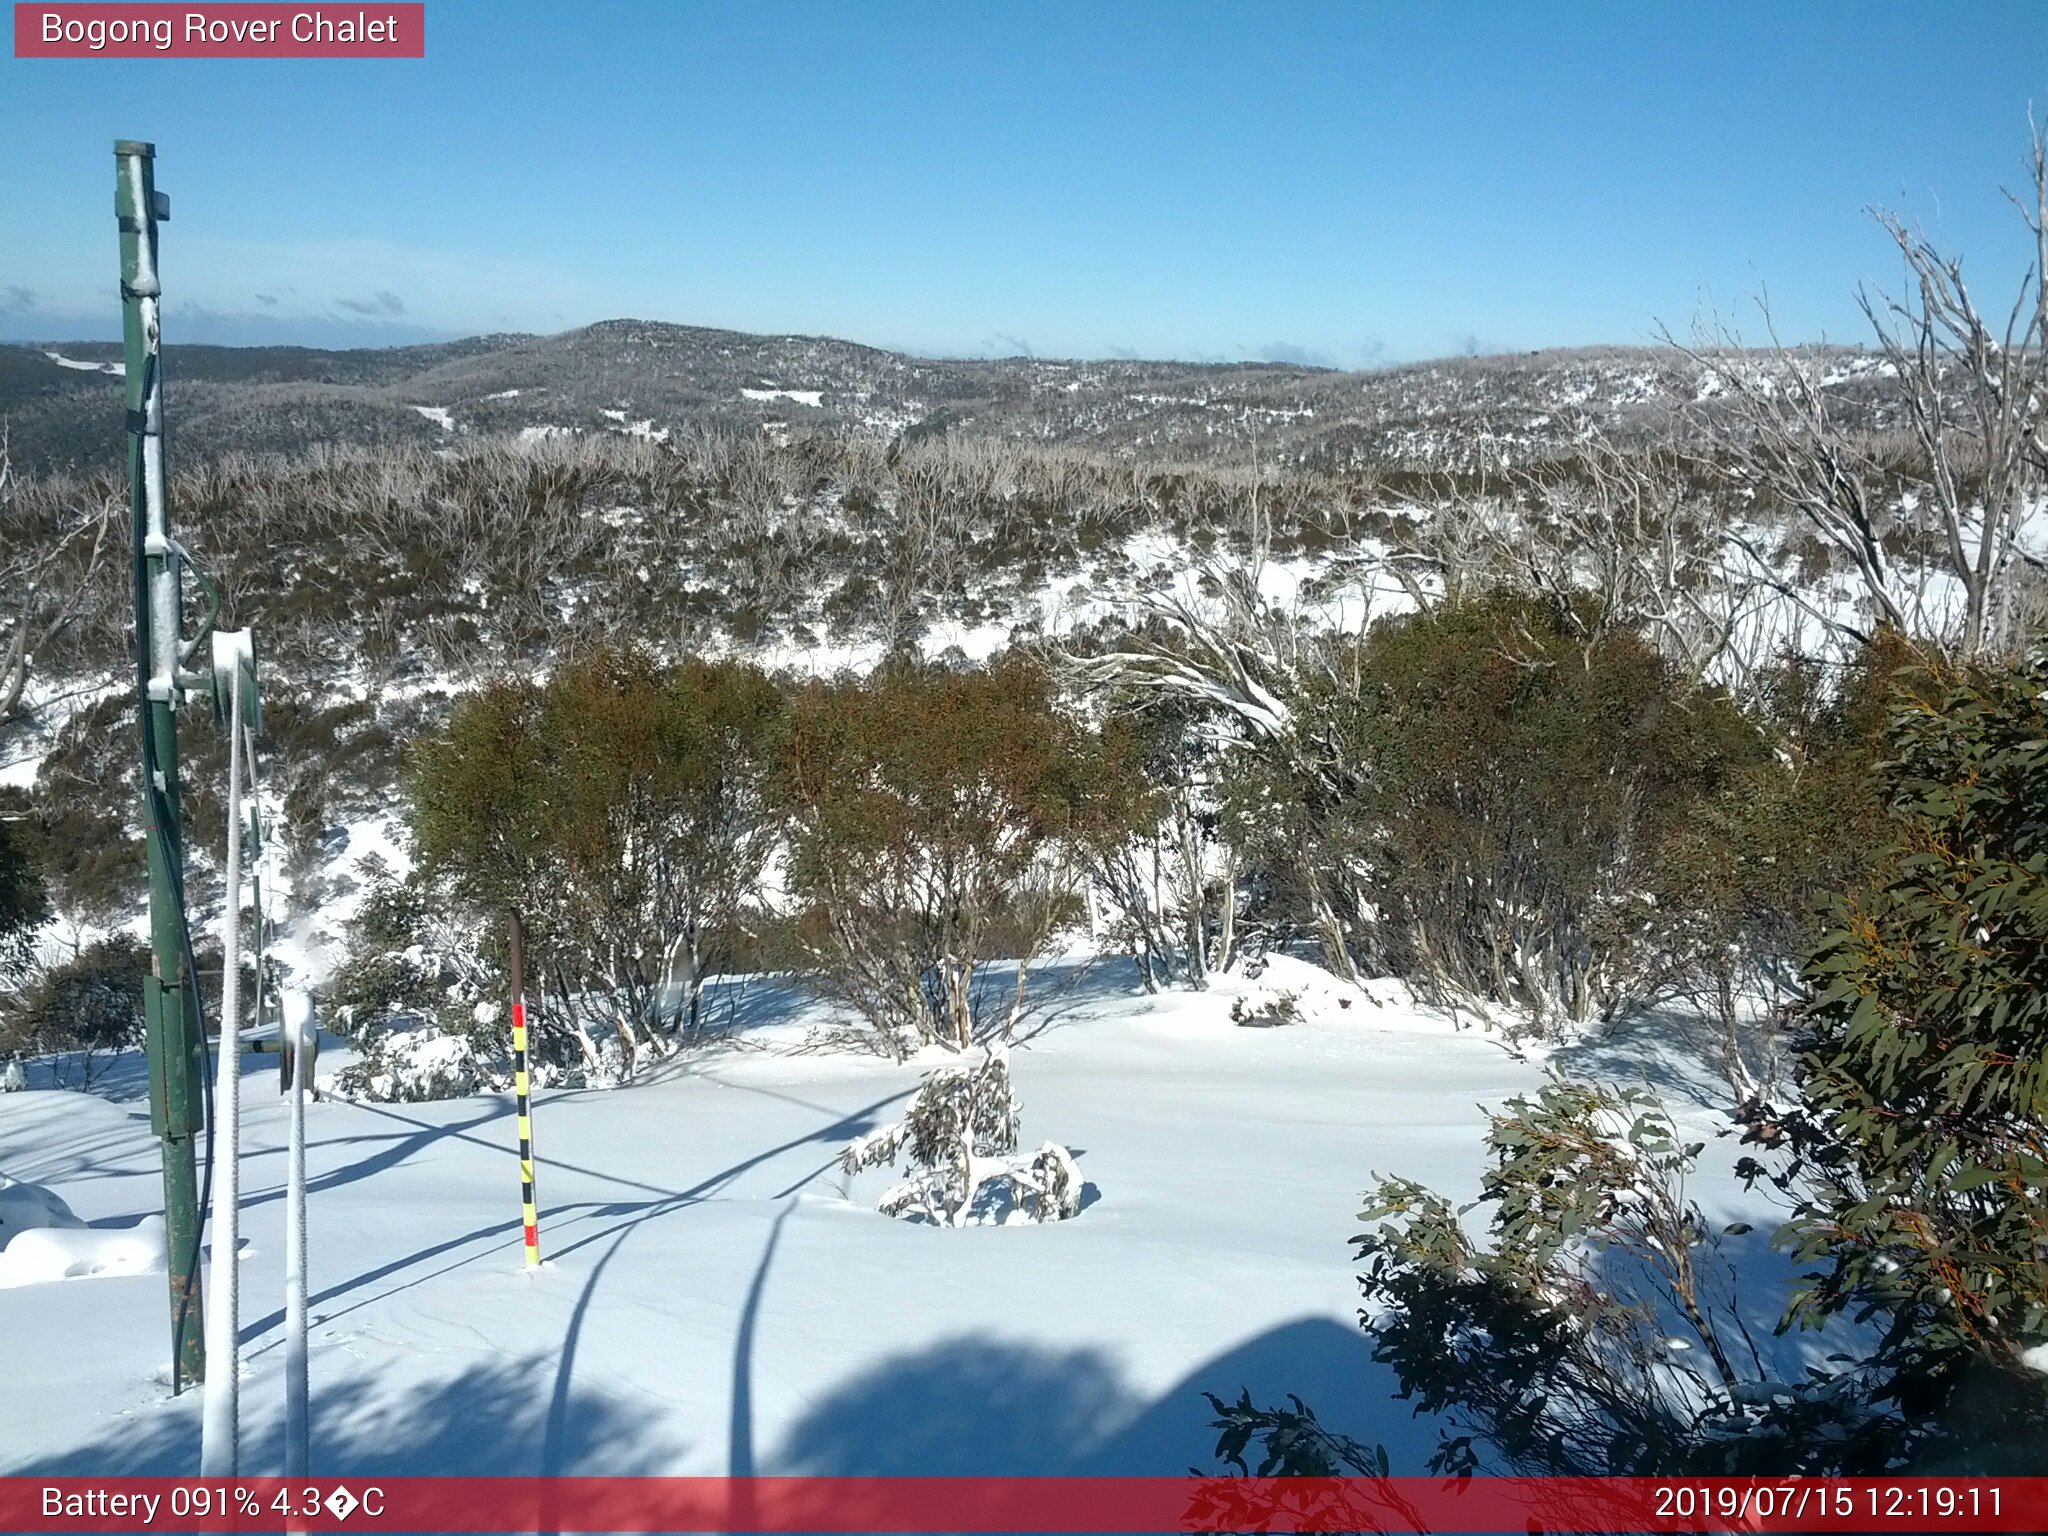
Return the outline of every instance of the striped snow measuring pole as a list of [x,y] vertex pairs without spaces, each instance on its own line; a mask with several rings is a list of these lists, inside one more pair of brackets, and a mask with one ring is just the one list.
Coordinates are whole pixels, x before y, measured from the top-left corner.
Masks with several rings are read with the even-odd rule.
[[523,969],[523,925],[517,910],[510,917],[509,947],[512,993],[512,1030],[525,1256],[527,1267],[537,1267],[540,1263],[532,1136],[528,1038]]

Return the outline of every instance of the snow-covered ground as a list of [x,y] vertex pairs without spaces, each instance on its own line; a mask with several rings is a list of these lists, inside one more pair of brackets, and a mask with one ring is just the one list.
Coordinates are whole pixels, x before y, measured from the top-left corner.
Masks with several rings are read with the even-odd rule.
[[[841,1146],[899,1112],[921,1068],[843,1052],[795,1049],[791,993],[756,982],[742,1008],[759,1026],[623,1090],[542,1093],[535,1111],[545,1267],[522,1268],[512,1101],[498,1096],[399,1106],[323,1101],[309,1110],[316,1472],[1176,1472],[1213,1463],[1205,1390],[1272,1401],[1297,1392],[1327,1419],[1419,1466],[1435,1430],[1411,1417],[1360,1330],[1350,1247],[1360,1195],[1374,1171],[1411,1173],[1466,1199],[1481,1169],[1482,1105],[1535,1084],[1540,1070],[1484,1033],[1398,1001],[1378,1002],[1283,958],[1258,986],[1300,992],[1302,1023],[1252,1030],[1229,1022],[1235,976],[1205,995],[1142,996],[1116,961],[1046,978],[1047,1007],[1012,1054],[1026,1142],[1065,1141],[1090,1185],[1081,1214],[1055,1226],[939,1230],[878,1216],[873,1202],[892,1174],[841,1175]],[[196,1464],[197,1397],[167,1398],[165,1279],[142,1274],[68,1279],[0,1291],[0,1471],[189,1471]],[[97,1097],[38,1090],[0,1096],[0,1170],[55,1191],[91,1227],[129,1228],[162,1204],[139,1075],[131,1069]],[[279,1464],[283,1114],[272,1068],[252,1057],[245,1096],[244,1470],[274,1471]]]
[[771,402],[778,399],[786,399],[794,403],[811,408],[822,408],[822,391],[787,388],[743,388],[739,391],[742,397],[754,402]]

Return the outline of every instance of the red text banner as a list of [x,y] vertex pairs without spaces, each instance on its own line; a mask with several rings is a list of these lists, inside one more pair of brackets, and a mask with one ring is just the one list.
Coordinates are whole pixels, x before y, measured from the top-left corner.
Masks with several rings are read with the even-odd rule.
[[423,58],[425,51],[425,5],[421,3],[210,4],[110,3],[14,4],[14,50],[16,58]]
[[2048,1528],[2048,1478],[1873,1479],[1743,1478],[1640,1479],[1230,1478],[862,1478],[854,1477],[666,1478],[468,1478],[359,1476],[339,1479],[0,1478],[0,1530],[12,1532],[650,1532],[1207,1532],[1211,1531],[1562,1532],[2040,1531]]

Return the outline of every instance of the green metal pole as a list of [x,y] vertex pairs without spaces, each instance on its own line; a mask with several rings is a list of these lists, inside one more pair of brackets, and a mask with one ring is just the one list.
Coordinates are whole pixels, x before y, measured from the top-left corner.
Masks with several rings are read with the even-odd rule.
[[167,526],[159,336],[157,223],[169,210],[154,188],[152,144],[121,140],[115,144],[126,370],[126,421],[136,589],[136,638],[153,966],[144,988],[152,1131],[161,1141],[168,1247],[174,1393],[204,1380],[205,1358],[198,1266],[201,1236],[195,1142],[204,1120],[196,1090],[202,1068],[200,1021],[187,1007],[186,939],[176,717],[182,625],[178,560]]

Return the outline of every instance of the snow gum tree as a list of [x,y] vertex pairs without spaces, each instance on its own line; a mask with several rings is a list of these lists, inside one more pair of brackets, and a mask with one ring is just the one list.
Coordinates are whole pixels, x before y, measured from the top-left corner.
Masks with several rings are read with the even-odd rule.
[[783,697],[766,675],[749,665],[689,660],[664,670],[636,650],[605,650],[565,667],[549,681],[544,706],[554,850],[578,899],[563,928],[629,1034],[636,1023],[693,1033],[701,1026],[703,986],[726,962],[742,922],[759,900],[762,875],[778,834],[766,798],[784,727]]
[[109,498],[84,515],[43,502],[34,506],[16,495],[6,428],[0,423],[0,723],[27,713],[27,690],[41,651],[77,621],[115,545],[110,536],[122,509]]
[[639,1052],[700,1025],[704,981],[721,968],[753,903],[778,832],[766,795],[778,759],[784,707],[774,683],[752,666],[692,660],[665,670],[637,649],[599,649],[562,667],[545,682],[494,683],[462,703],[444,734],[418,753],[414,767],[415,831],[428,869],[451,871],[462,894],[480,911],[520,910],[529,920],[529,950],[558,1013],[580,1031],[588,1054],[592,1025],[614,1038],[629,1073]]
[[1298,890],[1305,922],[1365,963],[1442,995],[1475,997],[1522,1008],[1541,1021],[1606,1019],[1669,981],[1671,911],[1656,902],[1661,844],[1727,784],[1735,767],[1768,758],[1766,743],[1723,693],[1697,687],[1637,631],[1619,626],[1592,638],[1557,602],[1504,592],[1381,623],[1361,637],[1334,640],[1328,664],[1299,673],[1284,735],[1235,749],[1225,792],[1226,827],[1247,861],[1281,891]]
[[1128,952],[1148,993],[1177,982],[1198,990],[1206,986],[1209,970],[1227,968],[1237,939],[1237,893],[1232,851],[1220,836],[1215,779],[1222,753],[1189,701],[1173,694],[1110,695],[1107,730],[1122,737],[1144,776],[1146,789],[1131,799],[1132,836],[1099,848],[1090,872],[1101,936]]
[[[2025,228],[2025,269],[2014,298],[1982,304],[1965,279],[1962,259],[1941,250],[1921,231],[1889,211],[1875,214],[1901,259],[1907,286],[1902,294],[1863,291],[1858,298],[1876,341],[1875,358],[1898,402],[1895,430],[1880,435],[1850,424],[1823,357],[1773,342],[1761,361],[1722,325],[1704,324],[1694,345],[1680,349],[1700,373],[1695,418],[1714,447],[1710,457],[1738,495],[1791,511],[1844,569],[1854,572],[1874,621],[1861,630],[1799,598],[1824,623],[1866,636],[1884,624],[1932,642],[1954,657],[2014,656],[2048,616],[2048,562],[2037,523],[2048,488],[2048,131],[2036,126],[2028,141],[2025,184],[2009,196]],[[1733,544],[1763,568],[1753,541],[1731,528]]]
[[1056,706],[1050,678],[1035,662],[1013,654],[980,671],[944,672],[905,662],[890,663],[865,680],[812,683],[793,702],[782,792],[790,826],[789,892],[802,906],[799,937],[823,984],[857,1009],[892,1053],[931,1041],[962,1049],[973,1043],[981,1007],[977,977],[987,960],[1012,957],[1019,965],[1008,1014],[1013,1024],[1023,1004],[1026,968],[1060,922],[1072,916],[1081,873],[1095,850],[1127,834],[1143,782],[1115,736],[1094,732]]

